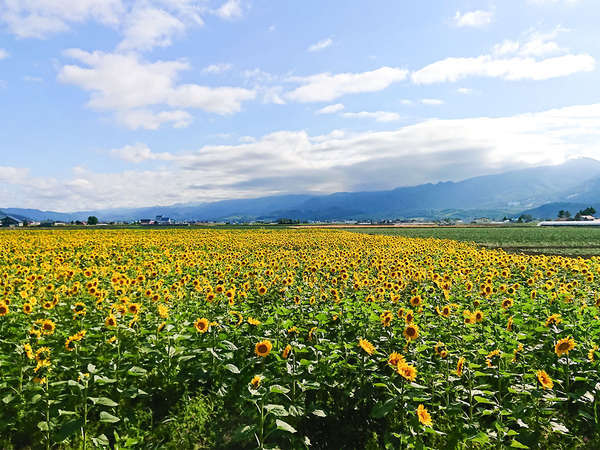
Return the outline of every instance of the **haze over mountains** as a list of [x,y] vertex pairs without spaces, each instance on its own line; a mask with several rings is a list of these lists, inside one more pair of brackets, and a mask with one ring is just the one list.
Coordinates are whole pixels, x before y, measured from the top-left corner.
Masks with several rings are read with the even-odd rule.
[[427,219],[452,218],[468,219],[483,216],[494,218],[528,213],[537,218],[553,218],[561,208],[574,212],[591,205],[600,211],[600,160],[579,157],[560,165],[531,168],[492,175],[475,177],[458,182],[447,182],[431,183],[385,191],[357,192],[343,192],[326,195],[289,195],[221,201],[210,203],[89,211],[66,213],[9,207],[0,209],[7,214],[23,216],[35,220],[51,220],[60,221],[83,220],[93,214],[103,221],[131,221],[163,215],[175,220],[206,220],[210,221],[239,220],[274,220],[280,218],[307,220],[346,220],[423,218]]

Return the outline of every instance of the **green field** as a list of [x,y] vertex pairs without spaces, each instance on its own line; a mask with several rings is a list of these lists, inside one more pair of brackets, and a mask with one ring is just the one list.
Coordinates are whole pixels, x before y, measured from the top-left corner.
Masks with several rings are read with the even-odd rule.
[[347,230],[361,233],[393,235],[408,237],[449,239],[461,241],[472,241],[483,247],[490,248],[501,248],[509,252],[533,254],[546,254],[551,255],[591,257],[600,255],[600,228],[584,227],[514,227],[506,226],[504,227],[438,227],[426,228],[422,227],[406,228],[377,228],[359,229],[355,228]]

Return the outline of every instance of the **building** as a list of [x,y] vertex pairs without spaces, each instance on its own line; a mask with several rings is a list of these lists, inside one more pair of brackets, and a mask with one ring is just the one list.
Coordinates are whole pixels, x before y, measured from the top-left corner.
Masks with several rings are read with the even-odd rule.
[[12,216],[0,213],[0,226],[7,227],[22,227],[25,223],[21,220]]

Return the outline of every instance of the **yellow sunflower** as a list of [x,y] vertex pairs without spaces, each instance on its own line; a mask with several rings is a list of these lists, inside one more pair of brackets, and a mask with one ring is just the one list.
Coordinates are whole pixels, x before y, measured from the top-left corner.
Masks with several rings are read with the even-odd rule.
[[405,329],[403,333],[404,337],[408,340],[411,341],[417,339],[419,335],[419,329],[417,325],[415,324],[409,324]]
[[430,415],[424,405],[420,404],[419,404],[417,409],[416,412],[418,419],[420,423],[426,426],[432,426],[432,420]]
[[268,356],[272,349],[272,343],[268,340],[264,340],[259,342],[255,345],[255,353],[257,356],[264,357]]
[[372,355],[376,350],[372,343],[365,339],[360,338],[359,341],[359,345],[364,351],[370,355]]
[[194,326],[199,333],[205,333],[208,331],[209,327],[209,323],[208,319],[204,318],[197,318],[195,322],[194,321]]
[[542,386],[543,389],[552,389],[553,387],[553,381],[549,375],[543,370],[537,370],[536,373],[538,380]]
[[567,354],[568,356],[569,351],[573,350],[575,346],[576,345],[574,340],[570,337],[561,339],[556,343],[555,348],[555,352],[559,357],[563,355],[563,354]]

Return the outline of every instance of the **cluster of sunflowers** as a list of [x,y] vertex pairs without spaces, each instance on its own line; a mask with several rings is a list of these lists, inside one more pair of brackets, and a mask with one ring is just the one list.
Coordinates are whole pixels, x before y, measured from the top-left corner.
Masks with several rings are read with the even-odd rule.
[[587,445],[598,442],[600,383],[596,355],[600,338],[600,294],[595,276],[600,270],[600,260],[507,254],[453,241],[377,236],[325,230],[159,230],[5,231],[0,238],[0,446],[43,445],[149,446],[155,424],[167,421],[178,401],[195,392],[218,399],[223,408],[214,420],[222,429],[220,446],[235,448],[273,445],[298,448],[314,443],[336,447],[364,446],[374,439],[379,446],[502,446]]

